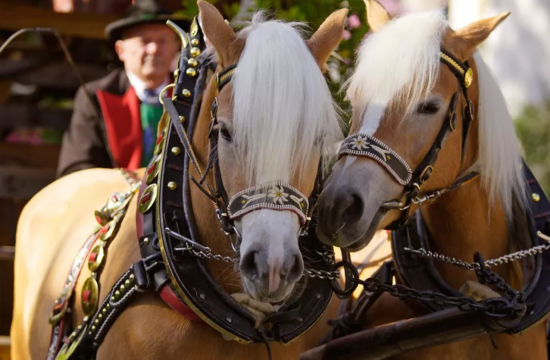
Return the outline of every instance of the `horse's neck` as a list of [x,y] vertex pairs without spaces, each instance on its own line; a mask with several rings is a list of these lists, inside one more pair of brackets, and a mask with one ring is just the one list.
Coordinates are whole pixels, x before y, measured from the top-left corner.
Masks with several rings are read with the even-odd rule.
[[[190,183],[191,202],[195,221],[200,243],[211,248],[214,253],[218,253],[222,255],[234,257],[235,255],[232,249],[229,238],[222,232],[216,216],[214,206],[209,198],[199,190],[195,184]],[[205,169],[208,160],[209,150],[210,108],[215,95],[215,91],[212,81],[204,92],[203,100],[193,139],[193,146],[202,169]],[[208,264],[210,270],[214,278],[222,285],[228,293],[241,292],[242,288],[238,273],[234,271],[233,264],[214,260],[210,260]],[[206,184],[214,184],[211,170],[206,179]],[[190,165],[190,174],[196,178],[201,178]]]
[[[469,262],[473,261],[474,252],[478,251],[486,261],[510,253],[509,229],[503,209],[499,201],[490,204],[486,193],[478,180],[443,196],[436,202],[422,209],[422,214],[428,229],[431,240],[430,245],[433,251]],[[442,276],[451,286],[458,289],[468,280],[476,280],[475,272],[460,269],[452,265],[435,263]],[[516,288],[521,285],[521,275],[510,263],[494,269],[507,281]]]

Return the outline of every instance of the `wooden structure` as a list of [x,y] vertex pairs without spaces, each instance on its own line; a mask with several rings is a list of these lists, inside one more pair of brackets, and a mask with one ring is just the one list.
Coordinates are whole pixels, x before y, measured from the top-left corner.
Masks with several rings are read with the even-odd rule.
[[[12,313],[13,291],[13,262],[16,226],[19,214],[28,200],[42,188],[54,180],[60,148],[60,136],[69,124],[72,108],[72,98],[80,85],[54,37],[40,34],[29,34],[14,41],[0,56],[0,282],[4,294],[0,298],[0,336],[9,334]],[[104,76],[117,61],[109,43],[104,37],[104,28],[110,22],[120,18],[131,0],[87,1],[93,4],[106,3],[112,6],[103,6],[101,13],[88,12],[60,13],[54,11],[50,1],[10,1],[0,0],[0,13],[2,17],[0,24],[0,44],[13,32],[22,28],[35,27],[51,27],[61,32],[85,80],[89,81]],[[7,359],[4,343],[0,349],[0,359]]]
[[[61,135],[68,126],[72,112],[72,100],[80,83],[64,56],[55,36],[40,34],[27,34],[14,41],[0,56],[0,282],[3,294],[0,298],[0,336],[9,335],[12,313],[13,291],[13,258],[15,251],[15,233],[19,215],[27,201],[42,188],[54,180],[60,148]],[[0,0],[0,45],[14,32],[22,28],[37,27],[49,27],[57,29],[62,35],[85,81],[100,78],[119,65],[111,43],[104,36],[104,29],[107,24],[123,16],[126,9],[135,0]],[[167,8],[173,11],[180,10],[185,1],[179,0],[158,0]],[[221,8],[239,0],[220,0],[219,4]],[[0,343],[0,360],[6,358]]]

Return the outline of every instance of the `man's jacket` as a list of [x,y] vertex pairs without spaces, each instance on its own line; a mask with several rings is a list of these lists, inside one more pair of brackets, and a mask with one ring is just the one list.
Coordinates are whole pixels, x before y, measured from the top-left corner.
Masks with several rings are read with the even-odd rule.
[[97,167],[103,167],[108,168],[121,167],[133,170],[139,168],[141,163],[143,142],[140,114],[140,102],[123,69],[119,69],[100,79],[85,85],[91,97],[91,102],[83,87],[79,88],[75,97],[73,113],[69,127],[64,135],[58,167],[57,175],[62,176],[83,169]]

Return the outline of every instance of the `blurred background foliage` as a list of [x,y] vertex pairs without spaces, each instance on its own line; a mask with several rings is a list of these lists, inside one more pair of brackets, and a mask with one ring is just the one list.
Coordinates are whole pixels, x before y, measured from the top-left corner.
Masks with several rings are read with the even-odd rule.
[[517,133],[521,143],[526,161],[548,196],[550,193],[550,101],[548,101],[544,107],[536,107],[532,106],[526,107],[522,114],[515,119]]

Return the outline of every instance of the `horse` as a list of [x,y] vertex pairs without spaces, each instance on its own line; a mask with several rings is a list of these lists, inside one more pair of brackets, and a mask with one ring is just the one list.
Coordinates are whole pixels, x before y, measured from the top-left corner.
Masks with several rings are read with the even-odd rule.
[[[341,135],[340,120],[322,71],[329,56],[342,37],[347,9],[335,11],[308,40],[300,32],[302,24],[262,20],[259,14],[247,27],[236,33],[213,5],[199,0],[200,19],[195,26],[200,26],[215,53],[217,68],[204,91],[194,131],[189,133],[190,142],[182,140],[190,167],[188,176],[197,182],[190,184],[190,204],[201,244],[184,239],[193,249],[212,250],[208,255],[237,254],[237,261],[220,262],[208,257],[207,265],[214,279],[229,294],[237,296],[222,303],[234,302],[248,307],[247,318],[261,319],[260,315],[270,314],[292,299],[304,278],[304,256],[299,249],[299,232],[306,218],[300,208],[314,190],[320,163]],[[69,322],[83,336],[97,330],[95,325],[130,292],[138,294],[110,327],[96,353],[97,359],[257,359],[265,356],[264,344],[244,344],[232,340],[238,336],[227,332],[220,336],[220,324],[198,314],[205,324],[198,324],[174,311],[153,291],[139,292],[139,273],[133,265],[141,261],[140,248],[149,246],[154,240],[139,235],[137,210],[146,215],[155,196],[151,191],[156,176],[154,159],[148,168],[136,171],[136,178],[143,176],[140,195],[131,196],[137,191],[136,180],[126,181],[133,174],[112,169],[89,169],[58,179],[35,195],[25,207],[18,222],[15,265],[15,302],[12,329],[12,360],[46,358],[49,352],[50,314],[67,278],[69,266],[94,228],[99,239],[109,238],[111,228],[97,227],[102,215],[103,200],[124,201],[125,214],[109,244],[108,255],[102,267],[96,311],[85,317],[95,292],[85,282],[98,261],[99,253],[92,249],[88,263],[76,281],[74,301]],[[220,217],[227,221],[227,214],[215,212],[212,203],[218,200],[210,192],[219,179],[228,199],[253,186],[256,192],[245,192],[239,199],[252,196],[271,184],[256,208],[239,208],[246,211],[232,218],[231,232],[239,235],[239,242],[231,243],[220,227]],[[274,358],[295,359],[303,348],[310,347],[325,330],[323,320],[316,328],[286,346],[270,343]],[[188,70],[181,69],[180,76],[193,77],[200,55],[199,43],[204,40],[191,30],[191,59],[184,58]],[[164,157],[182,158],[182,148],[163,144],[178,138],[175,131],[168,139],[159,138],[157,145]],[[167,196],[175,196],[183,180],[181,176],[166,185]],[[171,118],[172,126],[190,121],[177,113]],[[188,89],[178,89],[177,83],[174,92],[185,100],[192,92]],[[181,297],[194,294],[179,293],[171,298],[182,307]],[[235,320],[223,313],[217,315],[230,326]],[[202,305],[198,303],[185,302],[192,313]],[[158,132],[170,122],[165,111]],[[313,326],[316,319],[293,319]],[[172,170],[181,172],[182,162],[170,165]],[[207,278],[195,278],[198,285],[209,283]],[[313,298],[322,296],[309,284]],[[196,295],[206,303],[208,297],[201,293]],[[244,307],[235,313],[243,317]],[[170,100],[164,97],[166,109]],[[124,277],[129,268],[134,272]],[[173,232],[171,236],[184,237]]]
[[[474,252],[479,252],[483,259],[495,259],[523,247],[531,235],[525,231],[526,209],[542,200],[540,193],[527,194],[520,150],[511,118],[500,90],[489,69],[476,49],[510,13],[505,13],[475,22],[457,31],[451,29],[442,12],[411,13],[392,20],[382,5],[373,0],[366,0],[367,20],[374,33],[361,44],[355,69],[347,85],[347,95],[352,107],[350,134],[341,147],[339,157],[326,181],[318,204],[319,210],[318,237],[323,243],[354,252],[365,247],[376,230],[392,228],[392,250],[396,266],[395,281],[400,284],[416,284],[418,290],[426,289],[427,278],[402,264],[420,257],[420,261],[431,261],[436,268],[429,274],[436,274],[455,296],[468,293],[468,285],[479,287],[475,272],[433,259],[418,251],[400,256],[395,254],[414,250],[400,229],[423,229],[423,241],[441,258],[471,263]],[[437,343],[450,329],[443,324],[441,337],[433,334],[432,341],[437,345],[408,352],[396,352],[395,359],[547,359],[545,322],[542,314],[539,320],[516,336],[501,333],[491,336],[483,335],[452,343]],[[359,324],[364,330],[427,314],[426,308],[411,300],[402,300],[384,293],[369,309]],[[491,268],[517,290],[529,284],[529,258],[522,263],[510,262]],[[485,288],[478,300],[496,296],[492,290]],[[368,359],[369,346],[364,347],[364,356]],[[398,235],[402,242],[393,239]]]

